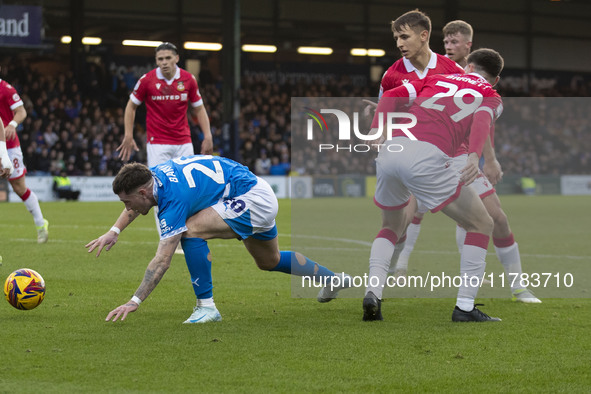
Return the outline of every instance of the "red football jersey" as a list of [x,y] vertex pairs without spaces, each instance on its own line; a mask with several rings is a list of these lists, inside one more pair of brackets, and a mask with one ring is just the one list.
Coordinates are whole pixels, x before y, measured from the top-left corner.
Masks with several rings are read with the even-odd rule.
[[192,142],[187,117],[188,103],[193,107],[203,105],[196,79],[193,75],[177,66],[177,72],[172,80],[167,81],[159,68],[152,70],[141,77],[130,96],[131,100],[138,106],[144,101],[147,109],[146,119],[147,143],[157,144],[178,145]]
[[453,74],[464,73],[464,70],[456,63],[452,60],[442,55],[432,52],[430,60],[424,71],[422,72],[415,68],[409,60],[404,57],[398,60],[385,72],[381,82],[379,96],[380,98],[385,91],[395,88],[412,81],[423,79],[428,76],[439,74]]
[[[467,74],[435,75],[421,80],[417,80],[386,92],[380,101],[372,127],[377,127],[379,113],[389,112],[394,108],[401,110],[403,105],[412,102],[412,106],[405,111],[417,116],[417,124],[409,130],[418,140],[429,142],[451,157],[455,156],[462,143],[470,137],[469,144],[471,152],[480,152],[484,143],[492,128],[495,120],[502,114],[502,101],[500,96],[484,78],[475,73]],[[472,131],[474,115],[482,110],[491,115],[492,120],[486,129],[479,127]],[[395,129],[391,136],[406,136],[403,131]],[[385,100],[391,96],[393,101]]]
[[[0,80],[0,116],[5,127],[12,121],[14,116],[13,111],[16,108],[23,105],[23,103],[15,88],[5,81]],[[6,141],[7,149],[14,148],[20,146],[20,142],[16,133],[14,138]]]

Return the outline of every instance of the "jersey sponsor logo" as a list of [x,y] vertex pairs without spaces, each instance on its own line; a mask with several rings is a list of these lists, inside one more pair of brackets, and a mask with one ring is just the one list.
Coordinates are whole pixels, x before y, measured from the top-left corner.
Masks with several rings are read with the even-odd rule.
[[177,84],[177,90],[180,91],[184,91],[185,89],[184,83],[181,81],[180,80]]
[[161,235],[171,230],[173,228],[170,226],[168,226],[165,219],[161,219],[160,222]]
[[182,93],[181,96],[181,101],[187,101],[188,99],[188,94],[186,93]]
[[172,101],[179,100],[186,101],[186,96],[184,100],[183,99],[182,95],[176,94],[178,95],[152,95],[151,98],[154,101]]

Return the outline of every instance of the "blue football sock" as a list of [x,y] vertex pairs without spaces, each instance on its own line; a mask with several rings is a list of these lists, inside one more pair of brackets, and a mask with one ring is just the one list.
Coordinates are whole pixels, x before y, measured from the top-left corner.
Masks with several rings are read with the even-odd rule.
[[212,288],[211,261],[209,255],[210,251],[206,241],[200,238],[181,238],[181,243],[184,253],[186,262],[190,275],[195,294],[198,300],[199,299],[213,298]]
[[270,270],[273,271],[277,271],[299,276],[306,276],[319,278],[334,276],[334,272],[302,255],[306,261],[303,265],[297,260],[295,251],[280,251],[280,260],[276,267]]

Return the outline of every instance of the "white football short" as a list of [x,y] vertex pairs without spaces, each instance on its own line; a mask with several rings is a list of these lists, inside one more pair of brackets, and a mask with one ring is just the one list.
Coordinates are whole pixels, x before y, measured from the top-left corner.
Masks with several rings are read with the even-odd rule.
[[192,143],[190,143],[179,145],[153,144],[148,143],[146,148],[147,152],[147,161],[148,167],[152,167],[162,163],[168,160],[176,158],[183,156],[190,156],[194,155],[194,151]]
[[[479,196],[482,199],[496,192],[493,186],[483,173],[480,170],[478,177],[469,185]],[[464,154],[459,156],[452,158],[452,165],[458,172],[462,170],[466,165],[468,155]]]
[[[23,159],[23,154],[20,146],[17,147],[8,149],[7,150],[8,155],[13,164],[14,170],[12,174],[9,178],[9,180],[14,180],[19,178],[25,175],[27,171]],[[49,171],[49,168],[44,170]]]
[[377,168],[377,183],[374,201],[378,207],[387,210],[403,209],[407,204],[412,193],[420,204],[433,212],[437,212],[457,198],[461,190],[460,179],[460,174],[451,164],[451,158],[434,145],[423,141],[413,141],[405,137],[395,137],[387,144],[399,144],[404,148],[399,152],[390,152],[386,149],[382,148],[376,160]]
[[241,239],[245,239],[251,236],[256,239],[267,240],[274,239],[277,235],[277,229],[275,224],[275,220],[278,210],[278,202],[276,196],[271,187],[265,180],[257,177],[258,181],[257,184],[244,194],[231,199],[227,199],[219,202],[212,207],[229,226],[239,235]]

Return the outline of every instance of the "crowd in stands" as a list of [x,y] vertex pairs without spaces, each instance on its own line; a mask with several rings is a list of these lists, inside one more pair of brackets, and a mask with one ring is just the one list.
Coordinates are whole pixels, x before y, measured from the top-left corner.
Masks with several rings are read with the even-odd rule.
[[[122,165],[116,150],[124,136],[123,113],[129,94],[139,75],[117,73],[97,69],[93,64],[88,68],[81,85],[70,71],[51,75],[32,70],[24,60],[10,62],[5,59],[1,65],[0,77],[15,86],[24,102],[28,117],[19,129],[19,135],[29,174],[52,175],[65,171],[68,175],[109,176],[116,174]],[[239,145],[240,161],[259,175],[285,175],[291,172],[309,175],[325,175],[351,173],[375,174],[374,153],[358,154],[340,154],[334,151],[319,155],[310,147],[292,146],[291,97],[375,97],[379,86],[359,78],[328,76],[321,79],[284,78],[281,83],[274,82],[263,74],[247,73],[242,78],[240,93]],[[561,98],[517,97],[526,95],[508,86],[501,86],[500,93],[506,95],[504,112],[497,124],[495,138],[497,155],[506,174],[591,174],[591,99],[576,96],[586,96],[590,85],[584,81],[573,86],[562,86],[529,93],[529,96],[551,95]],[[209,115],[214,141],[214,151],[225,156],[222,129],[222,112],[223,108],[221,82],[207,74],[200,82],[200,89]],[[140,151],[131,158],[135,161],[146,162],[144,116],[142,105],[138,110],[134,135]],[[194,143],[198,152],[200,128],[190,120]]]

